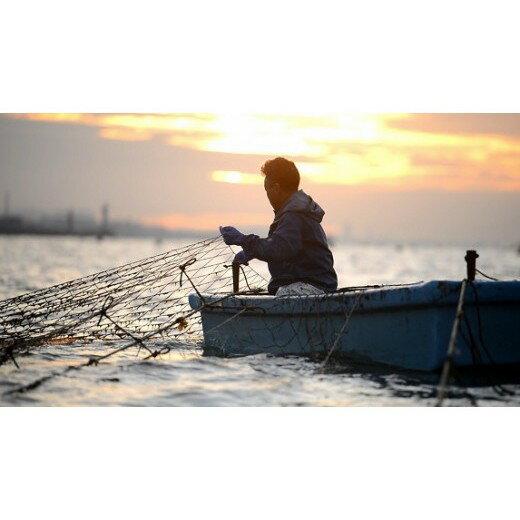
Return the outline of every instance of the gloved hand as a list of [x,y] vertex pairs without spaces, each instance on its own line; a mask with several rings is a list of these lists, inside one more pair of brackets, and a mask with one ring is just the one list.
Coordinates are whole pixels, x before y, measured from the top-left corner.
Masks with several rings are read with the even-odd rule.
[[246,265],[248,265],[248,263],[250,259],[243,250],[241,251],[235,255],[233,262],[236,263]]
[[230,226],[224,226],[223,228],[221,225],[219,229],[224,241],[228,245],[241,245],[245,236],[244,234],[243,234],[235,228]]

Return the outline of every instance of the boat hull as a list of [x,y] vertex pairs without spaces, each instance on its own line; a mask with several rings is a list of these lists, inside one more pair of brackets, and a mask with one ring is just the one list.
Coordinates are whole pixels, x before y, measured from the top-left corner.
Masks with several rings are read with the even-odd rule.
[[[461,282],[433,281],[407,286],[377,288],[360,291],[349,291],[317,296],[275,298],[271,296],[211,295],[190,295],[190,303],[193,309],[201,309],[205,354],[230,356],[266,353],[277,355],[327,355],[332,348],[335,354],[352,360],[380,363],[407,369],[431,371],[440,369],[444,361],[454,320]],[[457,336],[454,363],[459,366],[488,365],[502,365],[520,363],[520,282],[475,282],[467,288],[464,305],[464,316]]]

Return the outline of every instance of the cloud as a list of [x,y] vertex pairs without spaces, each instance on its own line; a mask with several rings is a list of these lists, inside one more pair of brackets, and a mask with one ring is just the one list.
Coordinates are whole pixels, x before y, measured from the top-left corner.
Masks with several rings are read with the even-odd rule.
[[402,116],[388,119],[386,123],[389,128],[418,132],[465,135],[493,135],[505,137],[520,137],[520,114],[510,113],[497,114],[481,113],[460,113],[456,114],[410,114],[405,117]]
[[[231,156],[239,163],[239,156],[271,157],[281,155],[295,160],[303,178],[314,184],[335,185],[374,185],[407,190],[410,186],[420,185],[435,189],[477,189],[520,190],[520,114],[366,114],[310,116],[295,115],[291,116],[230,114],[21,114],[14,116],[31,120],[98,127],[101,139],[125,141],[145,141],[154,139],[167,145]],[[252,174],[229,174],[213,173],[213,181],[241,184],[258,183]],[[241,170],[238,164],[228,169],[232,172]],[[487,181],[482,178],[482,171],[490,173]]]
[[114,127],[110,127],[106,128],[102,128],[99,132],[99,136],[104,139],[126,141],[145,141],[150,140],[154,137],[153,133],[145,130],[133,129],[120,128]]
[[[13,212],[24,214],[25,210],[64,213],[68,210],[98,214],[100,205],[108,201],[113,219],[148,219],[180,229],[193,228],[217,234],[218,224],[227,224],[265,236],[273,215],[262,186],[211,181],[213,171],[250,173],[260,179],[259,167],[269,156],[211,152],[165,144],[169,131],[153,133],[153,139],[142,142],[103,140],[98,135],[106,120],[87,115],[57,117],[60,121],[53,124],[0,115],[0,161],[4,190],[10,190]],[[407,239],[464,240],[472,244],[478,238],[512,243],[518,241],[519,201],[519,139],[473,135],[469,136],[381,129],[375,141],[332,140],[333,131],[312,129],[313,138],[322,131],[323,155],[295,158],[302,173],[302,186],[326,211],[324,225],[327,232],[339,235],[344,224],[357,236]],[[128,129],[145,132],[148,124],[165,125],[164,120],[139,118],[139,123]],[[386,178],[378,177],[385,169],[389,171]],[[300,128],[298,135],[309,136]]]

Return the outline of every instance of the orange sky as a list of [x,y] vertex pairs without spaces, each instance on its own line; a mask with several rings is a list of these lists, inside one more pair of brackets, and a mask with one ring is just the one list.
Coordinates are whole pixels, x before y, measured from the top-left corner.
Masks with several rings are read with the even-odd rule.
[[[304,179],[312,183],[332,185],[374,185],[401,190],[422,188],[426,189],[520,191],[520,135],[499,134],[495,128],[491,133],[485,128],[461,132],[439,125],[432,129],[431,124],[421,125],[421,120],[429,115],[413,114],[385,114],[317,116],[278,116],[215,114],[180,114],[176,115],[150,114],[28,114],[16,116],[32,120],[79,124],[99,127],[99,138],[126,141],[137,141],[160,139],[169,144],[200,150],[236,154],[282,155],[295,160]],[[262,183],[256,172],[230,171],[213,172],[211,178],[216,182],[245,183]],[[494,114],[458,114],[460,119],[478,116],[483,119]]]
[[[164,144],[205,152],[215,152],[237,157],[248,155],[264,157],[284,156],[293,159],[301,172],[304,185],[312,191],[316,190],[334,197],[337,190],[349,187],[404,192],[415,190],[439,190],[449,192],[520,192],[520,116],[513,114],[364,114],[287,116],[235,114],[18,114],[9,117],[19,119],[96,127],[99,139],[126,142],[156,141]],[[181,213],[157,214],[142,218],[143,222],[175,228],[212,229],[216,222],[238,221],[252,225],[264,223],[267,214],[246,206],[231,215],[202,210],[193,214]],[[260,185],[263,180],[257,169],[243,170],[238,167],[228,169],[216,168],[208,173],[208,186],[226,183],[239,187],[244,186],[244,200],[248,200],[247,186]]]

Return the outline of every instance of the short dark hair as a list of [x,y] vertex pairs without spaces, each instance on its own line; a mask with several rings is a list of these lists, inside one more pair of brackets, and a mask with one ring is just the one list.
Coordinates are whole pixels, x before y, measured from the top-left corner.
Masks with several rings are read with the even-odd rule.
[[281,157],[278,157],[274,159],[266,161],[261,168],[261,172],[273,183],[277,183],[286,191],[290,192],[297,191],[300,183],[300,175],[297,168],[293,162]]

